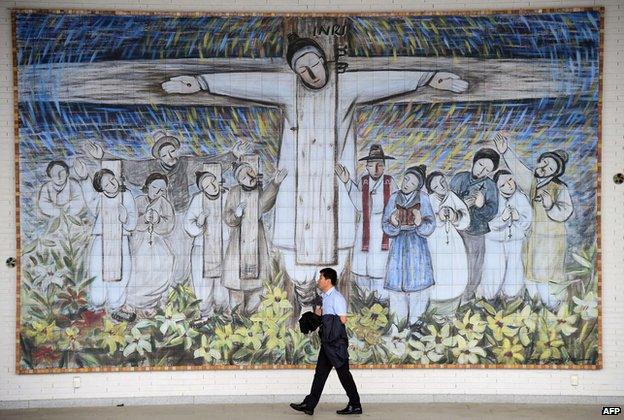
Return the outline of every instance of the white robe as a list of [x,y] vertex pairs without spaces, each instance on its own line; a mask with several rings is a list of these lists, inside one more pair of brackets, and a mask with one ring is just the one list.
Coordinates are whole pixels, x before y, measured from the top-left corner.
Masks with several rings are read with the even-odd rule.
[[[466,229],[470,224],[470,214],[466,205],[455,193],[450,190],[444,198],[440,198],[436,193],[429,196],[432,208],[436,216],[436,229],[428,238],[428,244],[432,259],[435,283],[431,291],[431,300],[440,301],[455,299],[463,294],[468,283],[468,262],[465,245],[458,231]],[[447,207],[457,212],[459,217],[455,224],[440,220],[440,209]]]
[[[350,179],[346,186],[350,200],[355,208],[360,214],[355,233],[355,243],[352,256],[351,271],[357,275],[379,280],[377,287],[373,287],[377,284],[371,284],[373,290],[381,291],[383,288],[383,278],[385,274],[386,263],[388,256],[388,250],[382,250],[382,242],[384,234],[382,228],[382,220],[384,208],[384,194],[383,175],[375,181],[370,177],[369,193],[370,225],[369,247],[368,251],[362,251],[363,235],[363,212],[362,184],[361,179],[357,184]],[[398,189],[392,179],[389,191],[390,195]]]
[[82,189],[79,183],[72,178],[68,178],[66,183],[59,191],[57,186],[51,181],[45,183],[41,188],[38,195],[37,200],[38,209],[41,215],[45,217],[57,217],[63,211],[72,216],[76,216],[84,208],[85,202]]
[[[198,193],[192,199],[184,219],[184,226],[185,230],[193,239],[193,244],[191,252],[191,264],[192,284],[197,298],[202,300],[200,307],[201,312],[205,314],[216,308],[227,309],[229,301],[229,297],[228,290],[221,284],[221,276],[205,278],[203,275],[204,269],[204,228],[196,223],[199,216],[203,211],[203,193]],[[228,233],[229,229],[222,229],[223,240],[220,246],[228,242]],[[210,214],[206,219],[206,223],[215,223],[222,224],[221,217],[217,220],[210,219]]]
[[88,206],[91,212],[96,217],[92,233],[92,240],[89,255],[89,277],[95,277],[89,288],[88,301],[95,310],[104,307],[111,312],[120,308],[125,304],[127,295],[127,287],[132,271],[132,262],[130,250],[130,236],[137,224],[137,211],[134,198],[130,192],[126,191],[122,193],[122,202],[127,211],[127,220],[122,225],[122,268],[121,281],[103,281],[103,239],[102,232],[104,228],[102,221],[100,207],[101,200],[106,199],[103,193],[90,192],[86,193],[88,197]]
[[[517,297],[525,287],[525,278],[522,260],[522,247],[532,221],[532,209],[528,197],[518,188],[511,197],[505,197],[499,193],[497,215],[489,222],[490,232],[485,235],[485,251],[483,277],[476,294],[489,300],[494,299],[501,291],[505,297]],[[517,210],[519,216],[519,220],[502,220],[502,214],[507,207]]]
[[[288,170],[288,175],[281,185],[276,201],[273,228],[272,244],[281,252],[285,268],[290,278],[299,283],[314,281],[318,270],[316,265],[296,264],[295,228],[296,224],[296,197],[297,149],[295,129],[297,125],[297,75],[291,71],[287,72],[241,72],[204,74],[199,77],[201,88],[215,94],[240,99],[260,101],[283,109],[284,119],[279,160],[279,168]],[[333,130],[337,132],[336,157],[351,173],[356,173],[356,140],[353,119],[357,105],[414,91],[428,82],[434,73],[418,71],[404,71],[357,71],[338,74],[338,98],[331,103],[337,103],[336,127],[321,125],[318,130]],[[354,246],[356,214],[345,188],[340,188],[338,194],[338,264],[333,266],[340,275],[349,251]]]

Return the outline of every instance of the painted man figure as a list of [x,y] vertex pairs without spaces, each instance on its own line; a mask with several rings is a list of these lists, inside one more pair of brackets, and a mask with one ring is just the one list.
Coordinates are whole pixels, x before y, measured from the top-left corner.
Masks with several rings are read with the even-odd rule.
[[382,221],[383,211],[390,197],[397,189],[393,177],[384,174],[386,160],[395,159],[393,157],[385,155],[381,145],[375,144],[370,147],[369,155],[358,160],[366,162],[367,175],[362,176],[358,183],[350,179],[349,169],[340,164],[336,164],[336,173],[347,189],[349,197],[355,208],[360,214],[356,230],[355,245],[352,256],[351,269],[355,281],[362,290],[368,293],[376,292],[380,298],[387,298],[383,283],[389,247],[389,237],[382,231]]
[[392,239],[388,257],[384,288],[388,291],[391,309],[399,320],[407,319],[410,326],[417,324],[421,315],[425,312],[429,301],[430,288],[434,285],[434,277],[431,257],[426,238],[435,231],[436,221],[428,196],[422,189],[425,183],[426,175],[426,169],[425,164],[408,168],[405,172],[400,189],[391,196],[383,215],[383,231]]
[[43,185],[39,192],[37,202],[39,211],[44,217],[49,218],[58,217],[62,212],[71,216],[77,216],[85,205],[82,189],[79,182],[69,176],[69,167],[66,162],[60,160],[50,161],[46,168],[46,174],[50,180]]
[[[88,301],[93,310],[105,308],[114,319],[121,321],[132,321],[135,317],[134,311],[123,307],[126,303],[128,283],[132,272],[132,261],[130,249],[130,236],[136,227],[138,214],[134,198],[121,182],[112,170],[104,168],[96,172],[92,178],[87,178],[83,184],[89,210],[95,218],[92,233],[92,240],[89,252],[89,276],[94,279],[89,286]],[[105,231],[111,228],[110,224],[106,217],[106,213],[110,211],[107,201],[117,208],[117,220],[113,221],[121,225],[121,236],[117,251],[121,253],[121,269],[119,273],[119,278],[110,279],[105,274],[108,268],[104,250],[110,249],[106,242]]]
[[[179,156],[181,145],[178,138],[159,129],[153,135],[154,143],[151,149],[152,159],[138,160],[123,160],[124,181],[137,187],[142,187],[147,177],[153,173],[162,173],[168,178],[167,199],[173,206],[176,218],[174,228],[169,237],[169,241],[174,247],[176,256],[172,284],[184,283],[190,276],[191,252],[193,240],[184,229],[184,218],[190,202],[191,197],[189,187],[195,186],[195,173],[201,170],[204,163],[221,163],[226,164],[235,162],[238,157],[244,153],[248,145],[241,143],[234,146],[231,152],[216,156]],[[99,160],[114,159],[120,159],[104,151],[99,144],[90,142],[87,146],[87,152],[93,157]]]
[[527,289],[532,297],[537,298],[551,310],[556,311],[560,303],[560,299],[550,285],[559,285],[565,281],[566,231],[565,223],[573,214],[572,200],[567,185],[559,178],[564,175],[569,154],[562,150],[556,150],[543,153],[539,156],[535,170],[531,171],[517,156],[508,145],[508,135],[500,132],[495,139],[496,146],[521,188],[529,193],[533,214],[530,230],[523,255]]
[[467,229],[460,232],[465,244],[468,257],[468,268],[469,274],[468,285],[461,300],[465,301],[472,299],[475,291],[481,280],[485,250],[485,234],[489,232],[488,222],[495,216],[498,209],[498,195],[496,185],[490,177],[498,167],[500,159],[499,153],[490,148],[482,148],[476,152],[470,172],[466,171],[457,173],[452,179],[450,185],[453,192],[466,203],[470,213],[470,224]]
[[[228,244],[223,264],[222,275],[222,283],[229,291],[231,309],[247,315],[254,313],[260,304],[263,287],[263,282],[268,280],[271,273],[269,248],[262,216],[273,208],[281,184],[288,172],[279,169],[274,178],[264,189],[259,180],[259,174],[249,163],[241,162],[235,169],[235,178],[239,184],[230,189],[226,201],[223,216],[225,223],[230,227]],[[256,263],[252,268],[254,273],[250,275],[244,266],[242,260],[247,257],[242,248],[242,240],[251,240],[255,245],[254,251]],[[244,218],[250,218],[251,223],[255,223],[255,234],[243,230]],[[257,204],[254,209],[243,197],[251,193],[257,193]]]
[[227,243],[227,238],[222,234],[228,230],[223,228],[222,215],[222,207],[223,203],[222,194],[220,164],[211,164],[215,167],[212,172],[207,171],[196,172],[196,182],[199,192],[192,199],[185,218],[185,230],[193,239],[192,257],[191,261],[192,273],[192,284],[196,297],[202,300],[199,307],[202,317],[194,325],[200,325],[206,322],[215,309],[229,309],[229,292],[221,283],[222,271],[222,251],[224,243]]
[[[453,73],[404,70],[358,71],[338,73],[335,63],[327,60],[325,51],[316,41],[290,34],[286,60],[293,72],[255,72],[237,71],[174,77],[161,85],[166,92],[174,94],[191,94],[202,91],[238,99],[256,101],[276,106],[283,110],[284,121],[278,166],[294,175],[286,178],[277,198],[273,228],[273,245],[281,252],[283,268],[293,281],[301,304],[307,306],[315,296],[315,267],[321,264],[330,266],[340,273],[354,244],[356,215],[346,190],[341,188],[337,196],[333,197],[335,179],[327,179],[329,171],[318,171],[316,165],[311,165],[308,153],[314,147],[320,153],[328,153],[326,160],[332,167],[339,160],[350,172],[355,173],[356,143],[353,120],[356,107],[360,104],[413,92],[424,86],[461,93],[467,90],[468,84]],[[324,212],[317,212],[319,205],[329,210]],[[326,238],[324,242],[317,240],[321,237]],[[309,222],[302,220],[309,216]]]
[[483,277],[476,294],[489,300],[493,300],[500,295],[505,299],[511,299],[517,297],[525,290],[525,280],[522,259],[522,249],[532,218],[532,210],[527,196],[519,189],[512,174],[508,170],[502,169],[496,173],[494,177],[499,193],[497,214],[489,223],[490,231],[485,236],[485,251]]

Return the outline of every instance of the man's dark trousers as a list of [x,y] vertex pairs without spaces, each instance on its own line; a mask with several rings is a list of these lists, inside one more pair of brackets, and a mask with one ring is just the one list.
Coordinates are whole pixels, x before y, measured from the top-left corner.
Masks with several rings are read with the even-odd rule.
[[[326,355],[323,346],[321,346],[316,366],[315,373],[310,393],[303,401],[309,408],[314,409],[318,403],[327,379],[332,368],[332,364]],[[356,406],[360,406],[360,400],[356,385],[350,372],[348,360],[340,368],[336,369],[339,379],[348,396],[350,405]]]

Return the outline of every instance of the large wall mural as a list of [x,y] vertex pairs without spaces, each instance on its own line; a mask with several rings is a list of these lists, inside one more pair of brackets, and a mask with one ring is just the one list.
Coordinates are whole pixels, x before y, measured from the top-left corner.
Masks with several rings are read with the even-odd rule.
[[315,363],[319,338],[299,332],[297,320],[317,299],[315,283],[320,268],[333,267],[341,274],[339,287],[349,301],[350,363],[363,366],[448,367],[600,368],[601,363],[599,305],[599,181],[602,9],[566,9],[562,10],[473,12],[463,14],[347,16],[177,15],[74,11],[19,10],[13,13],[15,49],[19,273],[18,278],[17,368],[20,373],[119,370],[306,366]]

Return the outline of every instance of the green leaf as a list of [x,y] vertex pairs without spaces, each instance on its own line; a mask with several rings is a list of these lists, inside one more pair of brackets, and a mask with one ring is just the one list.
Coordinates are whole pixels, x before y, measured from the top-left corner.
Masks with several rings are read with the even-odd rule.
[[592,266],[591,262],[585,258],[575,253],[572,253],[572,256],[574,260],[584,267],[589,268],[593,267]]
[[61,222],[61,217],[56,217],[58,218],[54,218],[48,230],[48,233],[53,233],[59,229]]
[[100,362],[96,356],[92,354],[84,353],[79,354],[79,358],[82,362],[84,366],[89,367],[97,367],[101,365]]

